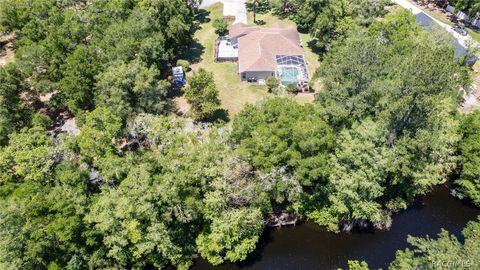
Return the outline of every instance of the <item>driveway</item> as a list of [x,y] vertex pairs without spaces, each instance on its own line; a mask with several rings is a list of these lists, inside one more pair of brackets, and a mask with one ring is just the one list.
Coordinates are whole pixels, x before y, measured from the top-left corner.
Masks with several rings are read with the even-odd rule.
[[247,14],[246,5],[245,7],[246,0],[204,0],[200,6],[200,8],[204,8],[219,2],[222,2],[224,5],[224,11],[223,9],[224,16],[233,16],[236,18],[233,24],[238,23],[242,23],[247,24]]
[[[463,36],[451,29],[451,26],[435,19],[425,12],[424,13],[433,20],[437,23],[448,32],[452,34],[459,42],[461,44],[466,47],[473,46],[471,45],[475,46],[480,47],[480,44],[474,40],[469,36]],[[403,8],[411,10],[411,12],[415,15],[419,14],[419,13],[423,12],[419,7],[407,0],[393,0],[395,3],[403,7]]]

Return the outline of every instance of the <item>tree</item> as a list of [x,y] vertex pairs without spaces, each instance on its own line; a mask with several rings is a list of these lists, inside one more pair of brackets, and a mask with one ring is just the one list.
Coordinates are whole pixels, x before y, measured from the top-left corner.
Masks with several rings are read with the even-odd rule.
[[183,68],[184,72],[189,72],[191,70],[189,61],[187,60],[186,60],[181,59],[177,60],[177,66],[181,66]]
[[185,96],[188,102],[192,107],[192,114],[195,120],[207,120],[212,117],[215,111],[219,109],[220,101],[218,98],[218,91],[216,87],[215,82],[213,78],[213,73],[207,71],[203,69],[199,69],[198,72],[194,72],[194,75],[189,78],[188,83],[189,84],[185,92]]
[[368,118],[364,121],[350,130],[345,130],[341,133],[337,149],[331,159],[332,170],[330,175],[327,195],[328,199],[327,207],[315,210],[309,214],[310,218],[333,231],[339,231],[339,224],[343,224],[343,230],[350,230],[353,225],[362,226],[372,223],[379,229],[389,227],[390,219],[382,207],[381,200],[385,192],[385,187],[388,156],[388,151],[383,140],[382,128]]
[[478,14],[480,11],[480,4],[478,1],[472,0],[457,0],[455,4],[455,9],[458,10],[466,12],[471,18],[473,18],[478,15]]
[[353,261],[349,260],[348,263],[349,270],[369,270],[368,264],[364,261],[358,262],[360,261]]
[[303,30],[309,31],[312,36],[316,39],[318,48],[326,47],[332,40],[337,39],[345,34],[350,30],[357,28],[359,26],[367,26],[376,20],[374,19],[386,13],[384,7],[387,1],[383,0],[368,1],[364,0],[309,0],[305,1],[298,1],[295,8],[291,8],[294,13],[292,16],[298,27]]
[[266,81],[266,85],[269,91],[269,92],[273,92],[278,88],[280,83],[278,79],[277,78],[273,76],[269,76]]
[[278,15],[282,17],[287,17],[288,15],[292,15],[296,13],[299,9],[299,5],[300,7],[302,3],[302,1],[296,0],[270,0],[270,5],[274,13],[274,14]]
[[107,154],[117,152],[112,142],[116,138],[120,135],[122,124],[121,118],[115,114],[109,109],[100,107],[86,115],[86,119],[79,136],[75,139],[79,148],[79,152],[85,160],[92,162],[106,156]]
[[125,119],[134,113],[147,113],[160,114],[166,112],[167,102],[167,96],[171,87],[166,81],[158,80],[159,71],[154,67],[147,68],[144,64],[138,61],[134,61],[129,63],[117,62],[114,63],[97,77],[97,82],[96,86],[97,96],[96,101],[98,106],[108,107],[112,109],[120,116]]
[[8,135],[28,124],[29,113],[23,108],[21,99],[20,98],[20,94],[24,89],[19,72],[14,65],[8,65],[0,69],[0,146],[5,145],[8,141]]
[[462,134],[462,139],[460,142],[459,148],[461,153],[460,160],[462,164],[462,170],[459,179],[455,183],[456,187],[455,190],[458,197],[471,199],[475,205],[480,206],[480,113],[478,111],[470,115],[465,116],[460,127],[460,131]]
[[44,129],[37,127],[29,129],[27,128],[22,129],[21,132],[12,134],[10,137],[9,145],[0,149],[0,183],[13,182],[30,182],[45,183],[51,181],[50,177],[55,163],[55,154],[56,150],[51,137],[46,134]]
[[213,21],[213,26],[215,29],[215,33],[220,36],[221,36],[225,35],[228,31],[228,22],[223,18],[218,18]]
[[301,106],[291,99],[281,98],[276,98],[265,101],[256,106],[246,106],[238,116],[234,119],[231,140],[234,145],[239,156],[248,162],[264,175],[264,186],[270,186],[270,196],[275,199],[277,203],[293,208],[301,213],[318,208],[325,200],[326,196],[324,187],[330,171],[328,161],[334,146],[335,137],[333,131],[320,116],[317,108],[310,105]]
[[464,267],[471,267],[475,268],[479,265],[475,260],[480,253],[480,222],[471,222],[467,223],[467,227],[462,231],[465,238],[463,245],[454,235],[450,235],[447,231],[443,230],[438,234],[438,239],[410,237],[408,237],[408,242],[413,246],[413,250],[407,249],[403,251],[398,251],[395,260],[389,265],[389,269],[393,270],[402,269],[442,269],[451,267],[455,268]]
[[94,51],[91,47],[79,46],[72,54],[67,57],[66,62],[64,66],[63,77],[60,82],[61,96],[63,103],[67,106],[70,111],[77,113],[86,110],[92,109],[94,105],[94,93],[93,93],[95,81],[95,76],[98,72],[98,59]]
[[87,173],[74,162],[68,161],[58,165],[51,176],[54,180],[49,182],[47,186],[43,183],[26,182],[16,186],[12,192],[5,197],[0,198],[0,222],[2,226],[0,233],[0,267],[11,269],[50,269],[56,267],[70,269],[79,269],[87,267],[86,261],[87,255],[85,239],[82,234],[86,230],[83,220],[87,205]]
[[198,248],[201,255],[214,265],[220,264],[227,260],[233,262],[244,260],[248,254],[254,250],[259,239],[264,224],[263,217],[259,209],[255,208],[242,208],[223,212],[218,218],[214,219],[209,231],[200,234],[197,240]]
[[[166,95],[170,87],[167,82],[159,79],[166,76],[169,61],[174,58],[191,42],[194,30],[192,16],[195,9],[189,5],[196,2],[179,0],[134,1],[112,2],[98,1],[86,6],[84,1],[62,1],[42,0],[34,1],[12,0],[2,0],[0,12],[0,22],[6,31],[17,31],[19,36],[16,53],[18,57],[17,65],[22,74],[23,86],[33,92],[43,94],[60,91],[60,103],[48,104],[58,107],[66,107],[75,114],[81,115],[86,111],[93,110],[98,103],[102,104],[109,98],[97,100],[98,92],[96,88],[98,75],[104,72],[104,67],[117,66],[119,61],[128,64],[134,62],[149,72],[141,70],[133,64],[130,68],[145,77],[143,83],[146,88],[142,88],[142,93],[133,93],[134,102],[132,112],[143,112],[160,113],[165,111]],[[113,96],[126,97],[121,93],[117,93]]]
[[195,240],[200,232],[204,221],[201,212],[203,207],[202,196],[208,183],[220,175],[218,163],[222,158],[222,152],[225,146],[212,138],[199,139],[193,134],[186,133],[182,125],[170,117],[143,115],[138,117],[129,129],[131,135],[144,136],[152,143],[147,146],[152,151],[139,151],[124,155],[123,163],[129,164],[127,174],[116,181],[117,186],[107,185],[103,186],[85,220],[94,227],[90,234],[92,246],[94,250],[90,264],[92,268],[115,267],[135,267],[142,268],[148,265],[161,268],[172,265],[180,269],[188,269],[196,252]]
[[29,12],[31,7],[27,0],[12,0],[8,1],[0,1],[0,30],[10,32],[22,29],[23,27],[28,21],[30,19],[31,13]]
[[222,173],[221,177],[214,178],[208,185],[207,192],[204,197],[204,206],[203,214],[208,222],[204,230],[198,237],[196,241],[200,254],[210,262],[215,265],[220,264],[226,261],[235,262],[244,260],[248,254],[254,250],[264,226],[262,209],[269,208],[269,204],[266,186],[256,176],[251,165],[241,160],[228,150],[223,155],[223,163],[221,169]]
[[[181,228],[187,226],[174,221],[175,217],[171,214],[175,206],[169,204],[169,198],[159,195],[155,190],[165,187],[160,179],[156,180],[152,177],[149,166],[145,164],[131,170],[117,189],[111,188],[104,188],[97,201],[93,205],[85,220],[94,226],[93,234],[99,236],[100,242],[97,251],[102,258],[93,263],[95,268],[118,264],[122,266],[132,265],[134,267],[141,268],[149,264],[153,265],[158,268],[163,268],[169,262],[179,269],[187,269],[191,264],[191,245],[186,241],[181,240],[188,238],[188,233]],[[178,223],[178,227],[172,226]]]

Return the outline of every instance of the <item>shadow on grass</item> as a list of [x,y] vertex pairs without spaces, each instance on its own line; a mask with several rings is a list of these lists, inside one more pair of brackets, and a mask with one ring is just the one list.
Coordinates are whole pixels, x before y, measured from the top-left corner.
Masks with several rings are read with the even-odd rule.
[[204,9],[200,9],[196,14],[194,18],[196,22],[200,23],[201,24],[210,22],[212,20],[209,17],[210,13],[211,12]]
[[179,59],[183,59],[186,60],[191,64],[199,63],[202,59],[202,55],[204,54],[205,48],[203,45],[196,40],[194,40],[188,48],[187,48],[179,55]]
[[308,42],[307,43],[308,48],[319,57],[320,61],[323,61],[323,59],[325,55],[327,52],[326,48],[323,46],[319,46],[315,39],[313,39]]
[[212,116],[205,120],[208,122],[215,123],[222,123],[220,122],[228,123],[230,120],[228,110],[221,108],[219,109],[217,109],[212,115]]
[[[192,43],[184,48],[182,52],[178,55],[178,59],[182,59],[187,60],[191,64],[199,63],[202,59],[201,57],[205,51],[205,47],[197,40],[192,40]],[[195,24],[193,32],[195,32],[201,29],[201,24],[209,23],[211,20],[209,17],[210,13],[211,12],[203,9],[201,9],[194,15]]]

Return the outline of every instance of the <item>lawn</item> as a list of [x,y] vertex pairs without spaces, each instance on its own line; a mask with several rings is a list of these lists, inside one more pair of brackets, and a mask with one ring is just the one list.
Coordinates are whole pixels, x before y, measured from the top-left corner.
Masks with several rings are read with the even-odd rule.
[[[201,68],[214,73],[214,78],[219,92],[219,96],[222,103],[222,107],[227,110],[231,116],[237,114],[248,103],[252,104],[270,95],[267,91],[266,86],[262,85],[245,83],[241,82],[237,75],[237,64],[228,62],[224,63],[214,63],[214,47],[216,36],[212,23],[217,18],[223,18],[223,4],[219,3],[206,9],[205,16],[199,30],[195,33],[195,43],[189,52],[193,55],[186,56],[192,63],[191,67],[193,71],[197,70]],[[192,75],[192,71],[187,76]]]
[[[219,96],[222,103],[222,108],[227,109],[231,117],[236,114],[247,104],[253,104],[265,98],[273,95],[268,93],[266,86],[262,85],[245,83],[240,81],[237,75],[237,64],[228,62],[222,63],[214,63],[214,45],[216,37],[212,23],[217,18],[223,18],[223,4],[218,3],[207,8],[199,20],[201,24],[195,35],[195,42],[188,51],[188,54],[182,57],[188,59],[191,63],[192,71],[187,74],[187,77],[192,75],[193,72],[201,68],[214,73],[214,78],[219,92]],[[320,65],[319,57],[308,45],[312,38],[307,34],[300,33],[301,37],[305,46],[306,56],[310,74],[313,75],[316,70]],[[285,25],[296,25],[288,19],[281,19],[271,14],[262,14],[257,17],[266,23],[261,27],[267,27],[273,24],[278,23]],[[177,98],[177,104],[184,113],[189,108],[183,97]],[[313,98],[309,97],[296,99],[301,103],[312,102]],[[253,25],[253,17],[249,14],[249,23]]]

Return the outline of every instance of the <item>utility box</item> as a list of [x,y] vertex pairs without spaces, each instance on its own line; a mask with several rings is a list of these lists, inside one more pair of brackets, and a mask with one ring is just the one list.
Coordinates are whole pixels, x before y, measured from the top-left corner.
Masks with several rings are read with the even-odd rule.
[[181,86],[185,85],[185,74],[182,66],[176,66],[178,67],[173,67],[172,72],[173,73],[174,81]]

